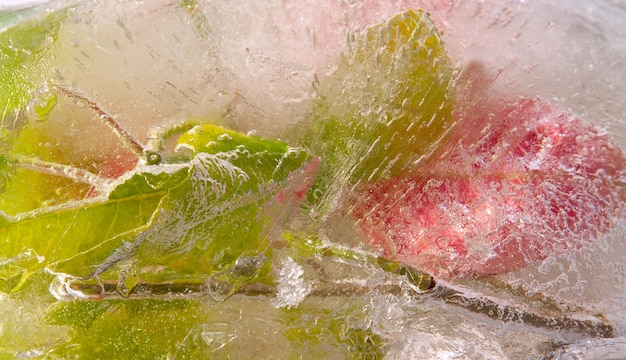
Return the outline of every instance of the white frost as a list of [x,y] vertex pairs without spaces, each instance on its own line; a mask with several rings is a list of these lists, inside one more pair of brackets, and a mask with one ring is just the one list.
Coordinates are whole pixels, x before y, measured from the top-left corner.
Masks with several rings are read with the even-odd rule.
[[305,282],[303,278],[304,271],[302,267],[291,258],[289,257],[282,261],[282,267],[279,273],[279,284],[277,288],[277,296],[273,303],[274,306],[278,308],[285,307],[295,307],[311,292],[311,285]]

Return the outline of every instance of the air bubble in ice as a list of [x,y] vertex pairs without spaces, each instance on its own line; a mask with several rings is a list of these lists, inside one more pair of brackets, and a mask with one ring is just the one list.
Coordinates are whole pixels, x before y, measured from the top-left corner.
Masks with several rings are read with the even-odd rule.
[[229,134],[225,133],[218,135],[217,139],[220,141],[228,141],[232,140],[232,138]]
[[116,287],[116,291],[123,297],[128,297],[133,289],[138,283],[138,264],[136,259],[131,259],[120,265],[121,269],[118,276],[118,282]]
[[210,276],[206,281],[206,290],[209,295],[216,301],[220,302],[225,300],[235,291],[234,284],[230,281],[230,277],[222,272],[218,272]]
[[298,157],[300,153],[301,152],[296,149],[289,149],[287,152],[287,157],[294,159]]
[[237,259],[231,271],[231,276],[239,278],[251,278],[256,274],[263,264],[263,256],[244,256]]
[[39,357],[43,355],[43,353],[42,351],[31,349],[33,350],[28,350],[24,352],[19,353],[15,354],[17,355],[17,358],[34,358]]
[[148,152],[146,155],[146,163],[149,165],[157,165],[161,163],[162,159],[160,154],[156,152]]
[[80,108],[85,108],[87,106],[87,102],[85,100],[79,99],[75,99],[74,102],[75,105]]
[[191,145],[184,143],[180,144],[177,144],[174,151],[179,154],[184,155],[189,155],[189,156],[194,153],[195,153],[195,148]]
[[202,127],[198,125],[197,125],[188,131],[189,136],[190,135],[196,135],[200,133],[202,133]]

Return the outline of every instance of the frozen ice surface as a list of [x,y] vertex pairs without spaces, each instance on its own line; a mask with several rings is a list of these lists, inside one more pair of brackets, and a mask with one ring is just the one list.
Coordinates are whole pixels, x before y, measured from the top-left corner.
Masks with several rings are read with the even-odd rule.
[[19,0],[5,0],[0,6],[0,8],[5,7],[7,8],[19,6],[19,7],[37,4],[44,3],[49,0]]
[[576,346],[572,346],[564,349],[556,358],[564,360],[602,359],[605,360],[620,360],[626,358],[626,341],[623,337],[621,338],[602,340],[588,340],[580,341]]
[[618,1],[522,1],[494,2],[464,1],[452,2],[431,2],[433,18],[439,19],[451,56],[460,64],[468,64],[476,60],[485,63],[496,87],[505,91],[515,90],[553,100],[574,111],[585,119],[610,130],[624,147],[624,113],[623,100],[618,94],[623,93],[626,85],[624,72],[619,70],[624,66],[624,52],[626,48],[626,30],[623,26],[624,4]]
[[[80,15],[60,32],[55,56],[44,60],[46,68],[54,69],[52,79],[73,85],[105,106],[137,139],[147,140],[149,127],[190,117],[213,118],[230,128],[295,143],[306,127],[310,101],[316,94],[311,84],[333,72],[336,58],[353,34],[411,7],[425,8],[440,30],[461,85],[457,90],[460,97],[505,96],[539,98],[594,124],[626,149],[626,71],[626,4],[618,1],[438,1],[273,1],[198,1],[191,18],[169,1],[147,2],[88,3],[95,10],[89,15]],[[290,347],[284,309],[302,307],[300,314],[312,334],[326,334],[315,322],[337,326],[321,314],[353,324],[368,324],[373,334],[383,338],[386,358],[514,359],[539,358],[570,359],[618,359],[626,356],[626,222],[615,221],[611,233],[564,255],[533,258],[529,266],[498,275],[497,279],[452,279],[452,285],[470,289],[472,294],[521,305],[515,309],[568,310],[583,308],[591,314],[601,313],[614,325],[614,339],[597,339],[571,331],[490,318],[487,313],[452,304],[432,295],[415,296],[403,282],[399,291],[382,291],[389,276],[369,266],[352,267],[330,261],[301,261],[277,246],[275,267],[279,270],[276,303],[236,296],[219,304],[204,305],[203,311],[214,316],[203,320],[181,340],[180,351],[196,336],[218,355],[250,355],[238,345],[241,340],[269,358]],[[11,342],[32,355],[63,342],[70,334],[70,327],[42,324],[47,305],[0,293],[0,352]],[[41,146],[59,150],[73,143],[74,157],[99,160],[117,151],[118,141],[98,121],[80,122],[95,117],[88,108],[61,97],[50,118],[51,137],[58,142]],[[328,217],[323,224],[327,239],[364,250],[366,246],[348,219],[339,212]],[[318,278],[348,294],[345,303],[365,304],[366,315],[335,311],[337,293],[325,294],[307,281]],[[313,226],[307,217],[297,213],[290,224],[276,224],[276,229],[308,229]],[[351,291],[348,282],[332,282],[343,276],[355,284],[367,284],[370,292]],[[528,168],[540,170],[545,159],[540,152]],[[309,339],[308,346],[290,349],[295,353],[322,346]],[[324,308],[317,314],[307,313],[306,306]],[[349,351],[337,344],[337,352],[345,356]],[[345,340],[345,334],[339,331],[337,343]],[[103,148],[93,149],[94,137]],[[489,247],[472,249],[488,254]]]

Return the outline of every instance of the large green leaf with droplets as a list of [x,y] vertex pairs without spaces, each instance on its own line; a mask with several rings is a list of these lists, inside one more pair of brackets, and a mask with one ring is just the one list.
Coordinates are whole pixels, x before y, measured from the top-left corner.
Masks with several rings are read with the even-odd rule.
[[[282,187],[290,174],[298,169],[310,157],[305,151],[290,147],[283,143],[244,135],[209,124],[196,127],[179,139],[179,148],[191,150],[190,159],[182,164],[145,165],[113,189],[107,199],[33,211],[22,216],[4,219],[0,226],[0,253],[4,262],[13,266],[4,277],[8,284],[15,285],[15,276],[24,276],[45,266],[52,272],[95,281],[122,281],[122,287],[139,282],[203,282],[210,274],[227,269],[242,255],[257,256],[264,250],[266,242],[263,233],[266,222],[264,208]],[[29,261],[24,265],[24,254],[30,251],[31,255],[41,257],[41,261]],[[130,269],[133,274],[131,279],[120,278]]]
[[0,290],[7,291],[16,288],[34,272],[42,270],[46,265],[70,258],[75,255],[99,246],[110,238],[133,230],[147,223],[158,206],[164,191],[147,195],[137,194],[135,196],[98,203],[81,204],[71,208],[50,210],[46,212],[36,212],[24,218],[18,219],[13,218],[0,221],[0,258],[3,265],[0,274]]
[[[93,289],[90,277],[96,275],[103,284],[112,281],[120,296],[128,295],[136,283],[203,284],[212,274],[237,286],[254,280],[263,269],[264,259],[249,266],[232,266],[239,259],[263,257],[266,244],[264,233],[266,224],[265,209],[272,206],[274,196],[285,184],[290,175],[309,159],[308,153],[280,142],[242,134],[208,124],[194,128],[180,137],[178,164],[144,165],[115,185],[106,198],[33,211],[14,217],[0,216],[2,292],[12,292],[10,300],[5,298],[3,307],[26,303],[25,295],[29,294],[33,314],[45,314],[33,318],[10,315],[2,326],[19,327],[24,331],[35,331],[42,336],[48,332],[57,333],[46,342],[39,338],[21,339],[19,333],[6,330],[0,345],[0,355],[15,355],[14,351],[47,345],[51,356],[68,357],[113,356],[120,359],[153,359],[169,355],[178,358],[207,358],[217,346],[209,346],[205,339],[214,310],[206,301],[192,298],[175,300],[140,299],[93,301],[52,302],[46,288],[54,277],[42,272],[44,266],[51,271],[84,278],[76,280],[75,285],[82,289]],[[169,230],[186,229],[181,236]],[[13,338],[12,345],[2,343]],[[28,320],[26,324],[19,324],[18,320]]]

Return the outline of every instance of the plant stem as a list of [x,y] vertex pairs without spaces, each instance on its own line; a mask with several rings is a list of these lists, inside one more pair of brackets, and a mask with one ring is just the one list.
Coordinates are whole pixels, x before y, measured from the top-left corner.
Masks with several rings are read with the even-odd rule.
[[[324,298],[362,296],[376,292],[382,294],[407,294],[413,299],[417,300],[432,299],[439,299],[448,304],[461,307],[469,311],[483,315],[494,320],[524,324],[539,328],[560,331],[568,331],[589,336],[603,338],[612,338],[614,334],[614,328],[602,314],[588,314],[583,312],[546,314],[528,310],[523,306],[497,301],[483,296],[470,294],[446,285],[439,284],[427,291],[420,291],[402,286],[402,282],[386,282],[375,287],[348,282],[337,283],[313,283],[309,297],[319,297]],[[139,283],[130,292],[128,296],[132,298],[159,298],[174,299],[183,296],[187,298],[192,297],[208,297],[206,283],[185,284],[181,283],[165,283],[155,284]],[[98,293],[100,299],[124,298],[117,291],[117,282],[107,282],[101,285],[91,284],[73,284],[72,287],[82,292]],[[232,296],[264,297],[271,298],[276,296],[277,288],[274,284],[253,283],[237,289]]]
[[144,146],[137,141],[125,130],[122,127],[115,119],[104,110],[104,108],[86,96],[62,86],[56,86],[54,87],[67,96],[73,98],[86,102],[89,106],[99,117],[105,124],[109,126],[128,148],[138,155],[143,157],[144,151]]
[[85,170],[73,166],[61,164],[40,160],[36,158],[17,155],[13,155],[12,158],[14,161],[13,166],[27,169],[47,174],[64,177],[72,180],[78,182],[93,186],[97,189],[101,189],[105,182],[97,175]]

